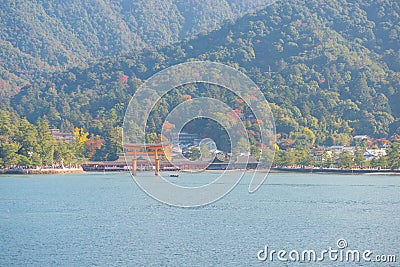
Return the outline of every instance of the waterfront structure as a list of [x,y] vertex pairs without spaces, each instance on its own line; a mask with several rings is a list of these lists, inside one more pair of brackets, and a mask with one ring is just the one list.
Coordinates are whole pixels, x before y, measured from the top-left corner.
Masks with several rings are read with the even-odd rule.
[[62,132],[58,129],[55,128],[53,129],[50,130],[51,137],[52,135],[54,139],[67,142],[68,143],[72,143],[74,136],[72,133],[66,133]]

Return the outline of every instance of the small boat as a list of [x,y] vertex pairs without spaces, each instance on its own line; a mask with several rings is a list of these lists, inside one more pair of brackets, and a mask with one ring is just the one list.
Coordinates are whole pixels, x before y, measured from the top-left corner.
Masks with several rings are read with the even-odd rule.
[[179,177],[179,174],[170,174],[169,177]]

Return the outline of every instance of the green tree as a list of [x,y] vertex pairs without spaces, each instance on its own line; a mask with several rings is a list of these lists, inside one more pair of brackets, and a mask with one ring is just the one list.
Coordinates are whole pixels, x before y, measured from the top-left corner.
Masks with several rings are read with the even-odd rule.
[[295,152],[281,149],[279,150],[277,150],[275,154],[274,163],[275,165],[284,167],[293,166],[295,163],[296,158],[295,157]]
[[354,165],[354,156],[349,153],[351,152],[345,151],[344,151],[340,153],[338,162],[338,166],[342,168],[349,169],[353,167]]
[[365,160],[364,153],[365,150],[361,146],[357,145],[355,150],[354,161],[355,165],[359,167],[359,168],[363,168],[363,167],[367,166],[367,161]]
[[51,135],[50,133],[49,124],[46,120],[41,120],[37,122],[38,140],[38,152],[42,161],[41,164],[46,165],[52,165],[54,162],[54,157],[53,159],[54,153],[54,140]]
[[6,167],[10,168],[9,167],[18,165],[20,158],[19,160],[19,156],[17,153],[20,148],[19,144],[15,142],[1,142],[0,145],[0,157],[2,160],[2,164]]
[[388,168],[389,165],[388,156],[381,156],[378,160],[378,164],[380,165],[377,165],[381,168],[385,168],[384,169]]
[[[100,149],[96,150],[92,158],[94,160],[103,160],[112,161],[118,159],[118,153],[122,153],[121,135],[122,131],[120,127],[115,128],[107,128],[106,133],[104,140],[101,145]],[[157,142],[158,137],[156,133],[146,136],[146,141],[149,143]]]
[[15,136],[15,139],[21,146],[18,152],[23,158],[20,164],[28,166],[29,165],[40,165],[41,161],[40,157],[38,153],[39,149],[38,140],[38,135],[37,128],[32,124],[25,118],[22,118],[19,123],[18,130]]
[[300,130],[297,132],[291,132],[290,134],[290,138],[294,140],[295,140],[296,147],[297,146],[312,146],[314,143],[316,139],[316,137],[313,131],[307,127],[300,127]]
[[384,169],[388,168],[388,156],[382,156],[378,158],[373,158],[371,161],[370,165],[375,168],[380,168]]
[[314,160],[312,156],[311,157],[310,149],[307,147],[300,147],[295,150],[295,162],[298,166],[299,165],[304,168],[305,166],[309,166],[314,164]]
[[83,128],[75,128],[74,133],[73,131],[74,138],[73,136],[72,148],[75,155],[80,158],[84,158],[85,154],[86,148],[85,144],[88,139],[87,138],[89,134],[89,133],[84,131]]
[[331,167],[334,162],[334,156],[333,152],[328,150],[324,150],[322,156],[322,165],[323,167],[327,167],[327,168]]
[[11,135],[13,131],[11,121],[10,113],[4,110],[0,110],[0,136],[3,136],[3,139],[6,138]]
[[54,161],[58,164],[62,166],[70,164],[74,164],[78,162],[76,162],[77,157],[73,150],[73,145],[67,143],[63,141],[55,141],[54,144]]
[[388,167],[391,169],[396,169],[400,168],[400,144],[396,142],[393,142],[387,152],[388,163]]

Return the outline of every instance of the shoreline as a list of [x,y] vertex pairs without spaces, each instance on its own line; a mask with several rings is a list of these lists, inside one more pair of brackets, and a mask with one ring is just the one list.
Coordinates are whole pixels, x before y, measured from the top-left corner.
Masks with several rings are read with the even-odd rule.
[[400,169],[395,170],[389,169],[350,169],[328,168],[288,168],[278,167],[274,167],[269,171],[273,172],[292,173],[310,173],[321,174],[325,173],[330,174],[391,174],[400,175]]
[[59,169],[51,168],[25,169],[21,168],[9,169],[0,169],[0,175],[4,174],[7,175],[14,175],[12,174],[19,175],[36,175],[57,174],[68,174],[85,173],[85,172],[82,167],[77,167],[79,168],[61,168]]
[[[291,168],[273,167],[269,170],[260,169],[259,172],[280,173],[298,173],[321,174],[374,174],[379,175],[383,174],[392,175],[400,175],[400,169],[395,170],[387,169],[348,169],[326,168]],[[55,169],[51,168],[47,169],[46,168],[34,169],[24,169],[20,168],[12,169],[0,169],[0,175],[35,175],[58,174],[73,174],[99,172],[113,173],[114,172],[130,172],[126,170],[112,170],[86,171],[81,167],[76,168],[67,168]],[[234,170],[233,168],[229,170],[205,170],[205,172],[215,173],[222,172],[232,172],[237,171],[254,172],[254,169],[249,169],[245,170],[241,169]],[[167,170],[168,171],[160,171],[163,172],[172,172]]]

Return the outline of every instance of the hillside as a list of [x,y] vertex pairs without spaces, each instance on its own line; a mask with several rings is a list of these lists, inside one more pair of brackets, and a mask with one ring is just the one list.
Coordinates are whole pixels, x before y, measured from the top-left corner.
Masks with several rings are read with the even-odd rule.
[[136,1],[124,0],[113,1],[105,0],[90,0],[56,1],[52,0],[34,1],[21,0],[17,1],[5,0],[0,2],[0,96],[5,96],[18,92],[20,87],[27,84],[37,73],[57,71],[76,66],[85,66],[90,62],[103,57],[116,55],[123,52],[136,51],[146,48],[177,42],[200,32],[208,32],[219,27],[226,20],[232,20],[252,10],[259,9],[267,5],[268,1],[260,1],[229,0],[219,1],[212,0],[202,1],[161,0],[148,1],[140,0]]
[[[398,41],[400,10],[398,2],[389,0],[369,1],[309,1],[295,0],[289,2],[273,4],[265,9],[245,16],[232,23],[228,23],[220,29],[177,44],[109,57],[85,67],[75,67],[63,72],[56,72],[42,77],[31,85],[22,88],[21,92],[2,105],[6,108],[8,104],[22,116],[26,116],[31,122],[44,117],[54,126],[69,130],[76,126],[82,127],[91,133],[107,137],[113,127],[121,126],[126,105],[141,81],[158,71],[173,64],[195,59],[218,61],[234,66],[250,76],[260,87],[270,102],[274,113],[280,146],[324,144],[348,144],[354,134],[366,134],[376,137],[389,137],[400,132],[400,95],[399,48]],[[154,122],[160,121],[174,105],[162,102],[154,114]],[[197,92],[192,88],[187,88],[187,93],[192,96],[200,95],[205,92],[209,94],[220,95],[221,91],[214,89]],[[182,102],[182,95],[170,95],[169,100],[175,104]],[[235,101],[227,97],[228,101]]]

